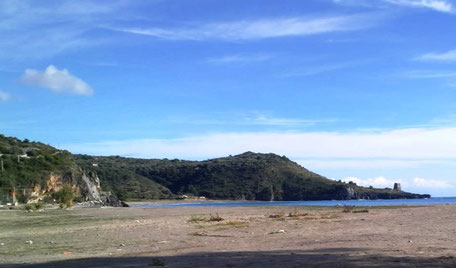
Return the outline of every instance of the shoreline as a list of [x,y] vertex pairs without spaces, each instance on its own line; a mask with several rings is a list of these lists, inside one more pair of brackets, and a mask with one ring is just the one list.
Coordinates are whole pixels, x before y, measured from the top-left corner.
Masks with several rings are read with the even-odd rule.
[[299,207],[314,206],[330,207],[359,206],[364,206],[368,207],[375,206],[406,206],[448,204],[456,204],[456,197],[439,197],[437,198],[413,199],[364,199],[342,200],[323,200],[301,201],[268,201],[246,200],[162,200],[140,201],[126,202],[133,207],[193,207],[197,206],[204,207],[229,207],[268,206],[295,206]]

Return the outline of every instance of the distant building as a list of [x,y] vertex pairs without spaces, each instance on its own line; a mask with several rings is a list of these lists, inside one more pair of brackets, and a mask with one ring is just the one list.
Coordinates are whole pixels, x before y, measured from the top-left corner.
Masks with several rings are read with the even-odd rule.
[[401,191],[401,184],[399,183],[394,183],[394,185],[393,189],[397,191]]

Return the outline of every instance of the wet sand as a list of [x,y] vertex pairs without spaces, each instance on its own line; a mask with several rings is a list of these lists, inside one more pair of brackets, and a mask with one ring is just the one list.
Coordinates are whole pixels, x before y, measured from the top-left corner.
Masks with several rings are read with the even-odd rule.
[[[206,267],[415,267],[456,267],[456,205],[436,205],[434,206],[369,208],[343,212],[343,208],[278,207],[182,207],[160,208],[79,208],[69,211],[51,210],[29,213],[22,211],[0,211],[0,244],[0,266],[13,267]],[[34,244],[26,244],[26,240],[32,240]]]

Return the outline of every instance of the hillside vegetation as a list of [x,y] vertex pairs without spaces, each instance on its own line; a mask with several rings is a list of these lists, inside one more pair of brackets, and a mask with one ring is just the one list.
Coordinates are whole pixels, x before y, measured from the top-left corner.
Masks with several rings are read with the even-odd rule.
[[57,149],[48,145],[38,142],[31,142],[26,139],[22,140],[12,137],[7,137],[0,135],[0,168],[0,188],[21,187],[28,187],[36,185],[45,185],[49,177],[49,173],[61,174],[75,171],[77,168],[71,153],[67,151]]
[[[274,154],[257,154],[249,152],[240,155],[203,161],[159,160],[154,160],[114,157],[94,157],[83,155],[75,155],[76,162],[85,169],[91,169],[97,172],[102,181],[107,181],[117,194],[127,198],[135,198],[135,191],[124,191],[129,187],[120,186],[130,180],[121,181],[119,178],[113,179],[113,173],[122,172],[129,175],[131,180],[142,181],[146,178],[164,186],[176,195],[187,194],[215,199],[277,200],[310,200],[333,199],[343,199],[346,194],[345,184],[327,179],[303,168],[285,157],[281,157]],[[93,166],[94,162],[97,166]]]
[[360,187],[352,183],[348,184],[331,180],[310,171],[285,157],[272,154],[261,154],[249,152],[238,155],[202,161],[193,161],[125,158],[117,156],[105,157],[82,155],[72,155],[69,151],[60,150],[45,144],[0,135],[0,189],[29,189],[39,185],[44,188],[51,175],[60,175],[65,182],[75,186],[79,185],[78,180],[89,174],[94,182],[99,178],[102,191],[110,191],[122,200],[143,199],[167,199],[182,195],[202,196],[213,199],[252,200],[319,200],[369,198],[420,198],[429,196],[417,195],[389,189],[376,189]]

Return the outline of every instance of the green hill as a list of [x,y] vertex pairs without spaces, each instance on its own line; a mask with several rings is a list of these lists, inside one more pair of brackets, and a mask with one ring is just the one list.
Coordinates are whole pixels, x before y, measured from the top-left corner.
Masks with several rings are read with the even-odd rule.
[[[157,160],[138,159],[117,157],[94,157],[79,155],[75,156],[76,161],[81,167],[97,172],[101,180],[113,182],[110,177],[103,174],[112,174],[112,170],[127,172],[135,174],[134,179],[147,178],[166,187],[173,193],[178,195],[182,194],[200,196],[215,199],[277,200],[310,200],[333,199],[343,199],[346,191],[345,184],[327,179],[303,168],[286,158],[271,154],[257,154],[249,152],[240,155],[203,161]],[[114,186],[111,185],[116,193],[124,194]],[[93,163],[97,163],[97,167],[93,167]]]
[[22,189],[22,200],[25,201],[33,196],[41,198],[50,194],[64,184],[71,184],[85,200],[99,199],[97,191],[110,191],[122,200],[141,199],[167,199],[182,195],[202,196],[213,199],[244,200],[317,200],[371,198],[416,198],[429,197],[425,195],[419,195],[388,189],[371,189],[328,179],[304,168],[284,156],[248,152],[243,154],[203,161],[194,161],[123,158],[116,156],[107,157],[80,155],[73,155],[67,151],[57,149],[45,144],[0,135],[0,190]]
[[32,142],[11,137],[6,137],[0,134],[0,188],[19,187],[29,187],[37,185],[45,186],[49,178],[49,174],[53,173],[58,174],[63,174],[77,171],[77,166],[74,161],[73,156],[70,152],[56,149],[48,145],[38,142]]

